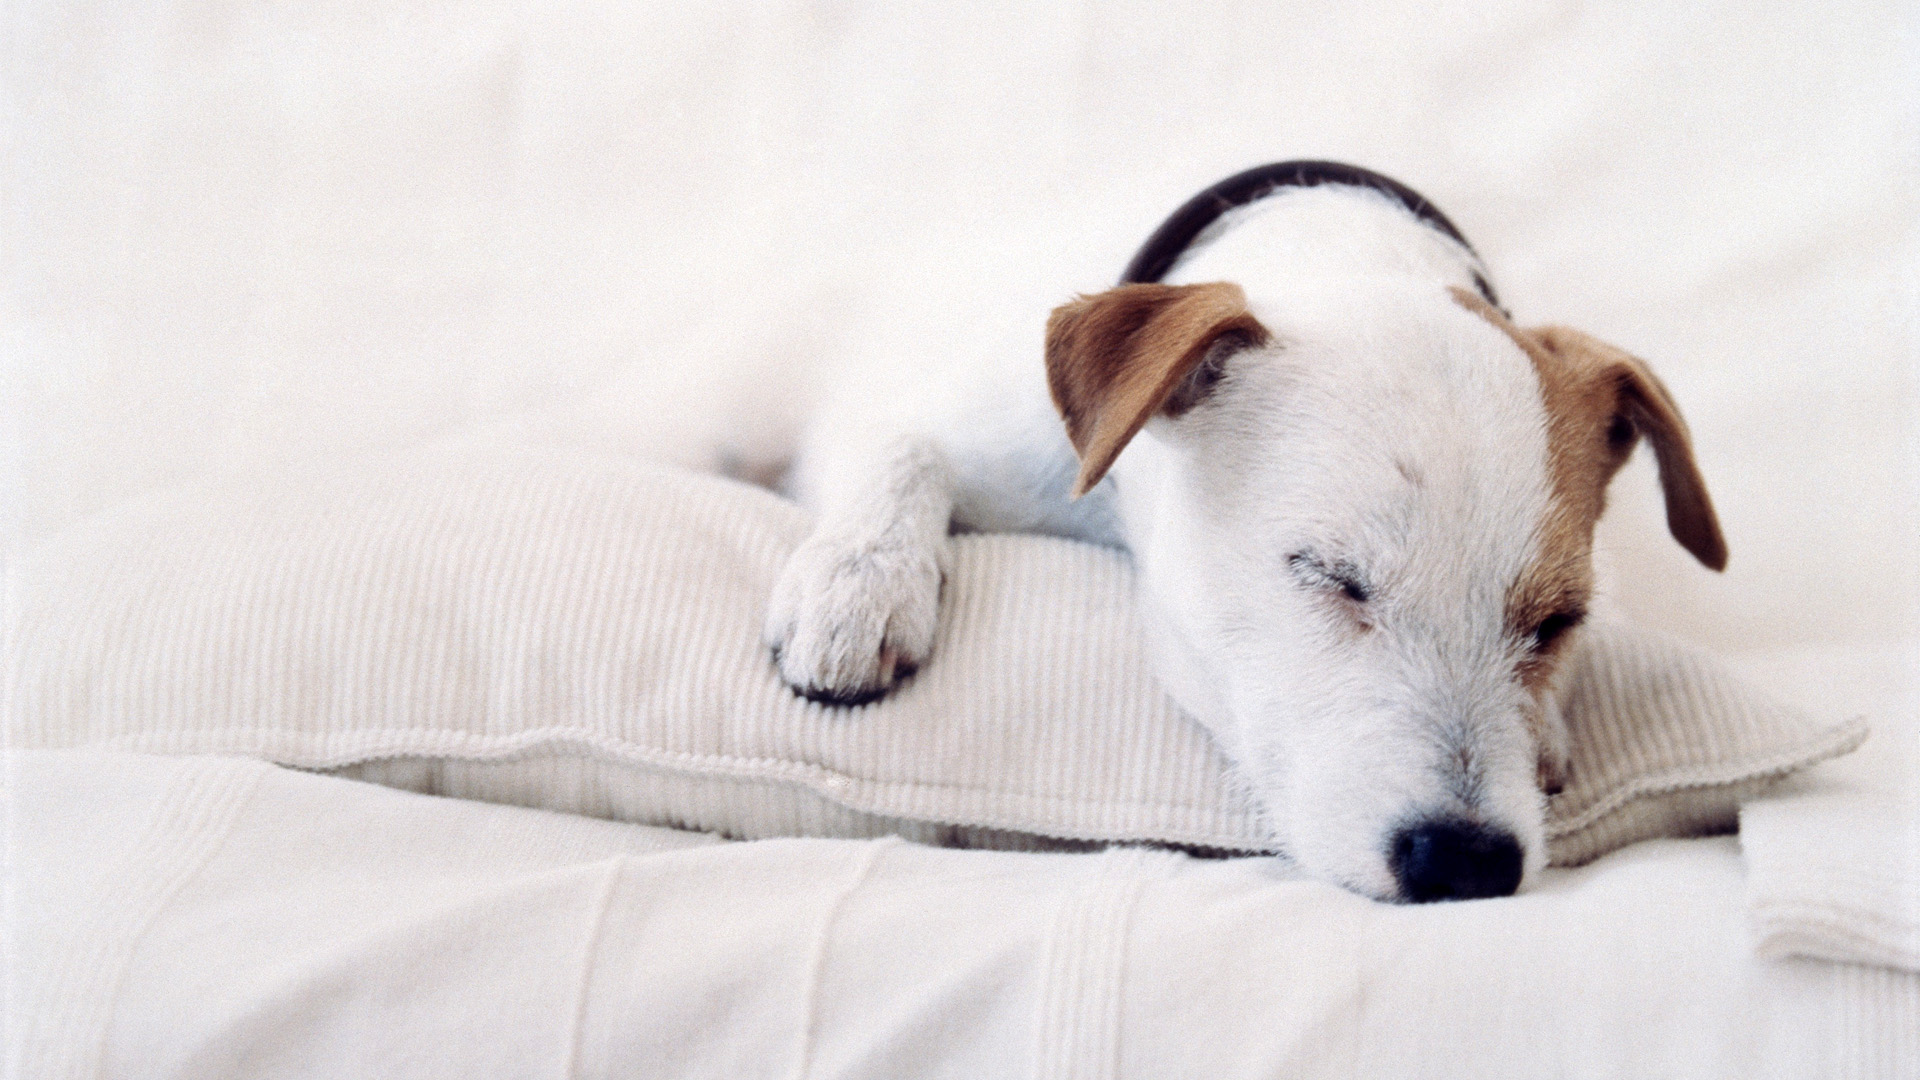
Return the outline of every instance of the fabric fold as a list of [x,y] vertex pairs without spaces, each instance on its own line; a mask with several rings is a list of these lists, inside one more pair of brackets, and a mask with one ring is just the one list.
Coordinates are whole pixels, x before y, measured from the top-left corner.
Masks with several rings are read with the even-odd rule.
[[1920,971],[1920,797],[1912,792],[1880,792],[1860,787],[1808,792],[1749,802],[1741,811],[1741,842],[1747,865],[1747,895],[1756,951],[1765,958],[1803,957]]

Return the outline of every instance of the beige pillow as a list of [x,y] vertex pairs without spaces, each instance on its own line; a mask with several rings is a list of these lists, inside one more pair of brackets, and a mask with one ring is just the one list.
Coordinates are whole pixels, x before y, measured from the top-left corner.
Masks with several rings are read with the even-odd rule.
[[[21,605],[10,650],[9,737],[18,745],[246,755],[433,792],[753,837],[896,834],[936,842],[1011,848],[1137,840],[1240,852],[1270,849],[1259,818],[1201,728],[1174,708],[1153,682],[1135,634],[1128,559],[1115,551],[1047,537],[958,536],[934,659],[888,699],[852,710],[801,701],[779,682],[758,640],[761,613],[779,566],[807,529],[803,511],[757,488],[619,459],[557,451],[453,445],[269,486],[194,490],[134,505],[68,533],[17,570]],[[1781,775],[1858,746],[1864,723],[1822,726],[1745,688],[1713,662],[1648,634],[1602,625],[1585,636],[1566,694],[1576,753],[1567,788],[1550,804],[1550,859],[1575,864],[1639,838],[1731,829],[1740,798]]]

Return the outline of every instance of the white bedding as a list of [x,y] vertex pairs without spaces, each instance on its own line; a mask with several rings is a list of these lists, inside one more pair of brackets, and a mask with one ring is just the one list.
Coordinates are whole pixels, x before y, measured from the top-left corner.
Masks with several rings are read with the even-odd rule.
[[[1648,358],[1685,408],[1733,553],[1724,578],[1697,571],[1665,537],[1649,461],[1628,466],[1599,535],[1602,580],[1615,613],[1723,655],[1781,699],[1872,720],[1876,735],[1829,782],[1904,806],[1920,774],[1920,592],[1915,282],[1920,116],[1913,5],[1880,0],[1804,5],[1276,3],[936,6],[842,3],[336,5],[275,8],[151,0],[113,5],[10,4],[1,35],[0,514],[10,550],[128,500],[225,472],[265,472],[489,429],[711,464],[721,443],[752,459],[779,444],[861,322],[886,319],[902,293],[1027,291],[1036,304],[1107,284],[1140,238],[1190,192],[1245,165],[1288,157],[1339,157],[1391,173],[1432,197],[1478,246],[1520,321],[1572,323]],[[1858,965],[1755,958],[1752,945],[1824,955],[1802,890],[1832,876],[1791,854],[1812,820],[1785,799],[1748,820],[1776,840],[1779,891],[1756,890],[1736,839],[1637,845],[1513,900],[1419,910],[1377,907],[1313,885],[1263,881],[1260,863],[1194,863],[1166,855],[1025,856],[846,841],[775,841],[659,853],[656,833],[232,765],[54,758],[9,775],[8,1051],[125,1074],[416,1074],[619,1069],[670,1075],[676,1052],[713,1074],[912,1075],[1553,1075],[1920,1075],[1913,976]],[[189,774],[229,778],[225,840],[153,811]],[[1897,860],[1912,846],[1867,828],[1829,851]],[[1874,910],[1914,917],[1905,893],[1868,888]],[[582,976],[586,952],[638,965]],[[338,921],[296,917],[303,897]]]
[[1087,856],[948,851],[895,841],[777,840],[712,845],[693,834],[413,794],[234,759],[21,750],[8,763],[20,857],[42,871],[11,881],[18,946],[7,1043],[12,1074],[41,1080],[102,1075],[181,1078],[574,1076],[771,1077],[1382,1077],[1907,1076],[1920,1056],[1920,973],[1753,957],[1743,929],[1739,857],[1731,840],[1643,843],[1575,871],[1554,870],[1532,894],[1495,901],[1409,908],[1375,904],[1330,886],[1274,876],[1269,860],[1204,860],[1127,848]]

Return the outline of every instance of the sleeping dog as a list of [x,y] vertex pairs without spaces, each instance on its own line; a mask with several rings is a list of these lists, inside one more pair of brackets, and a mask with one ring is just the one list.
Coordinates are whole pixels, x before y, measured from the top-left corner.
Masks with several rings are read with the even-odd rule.
[[784,681],[812,700],[854,705],[886,693],[932,650],[950,529],[1040,531],[1125,547],[1135,561],[1150,653],[1168,692],[1205,725],[1257,792],[1282,847],[1308,872],[1377,898],[1410,901],[1509,895],[1544,862],[1543,813],[1568,749],[1553,692],[1554,673],[1583,620],[1592,588],[1592,537],[1609,481],[1642,437],[1655,451],[1671,534],[1708,568],[1723,568],[1727,550],[1675,402],[1642,361],[1573,329],[1517,327],[1500,307],[1481,261],[1450,222],[1416,193],[1376,173],[1327,162],[1289,162],[1237,174],[1193,198],[1148,239],[1117,287],[1058,306],[1045,325],[1044,369],[1019,378],[980,362],[968,388],[858,406],[858,420],[817,423],[796,462],[795,485],[818,525],[784,567],[765,631]]

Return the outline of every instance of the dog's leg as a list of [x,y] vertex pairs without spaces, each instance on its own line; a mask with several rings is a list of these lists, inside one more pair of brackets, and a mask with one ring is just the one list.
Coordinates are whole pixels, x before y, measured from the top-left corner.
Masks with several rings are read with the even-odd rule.
[[811,484],[818,525],[790,558],[775,588],[764,635],[787,685],[809,699],[843,705],[858,704],[881,696],[928,657],[936,626],[940,591],[948,559],[948,534],[954,499],[952,466],[932,439],[905,436],[835,465]]

